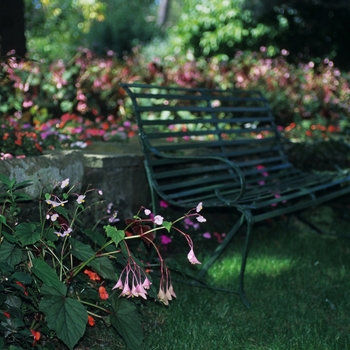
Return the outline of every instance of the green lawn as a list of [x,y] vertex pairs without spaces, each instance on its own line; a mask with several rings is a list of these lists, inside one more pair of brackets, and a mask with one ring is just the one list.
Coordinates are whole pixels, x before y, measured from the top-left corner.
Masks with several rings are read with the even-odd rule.
[[[252,307],[248,310],[237,295],[200,288],[174,282],[177,298],[168,308],[157,303],[149,303],[143,308],[145,337],[142,350],[268,350],[300,349],[311,350],[345,350],[350,348],[350,239],[322,235],[318,234],[293,216],[287,220],[282,218],[256,226],[246,272],[246,293]],[[236,278],[239,268],[243,239],[239,238],[231,244],[216,264],[210,269],[207,279],[212,284],[227,288],[237,287]],[[305,215],[327,232],[350,233],[349,223],[336,214],[331,221],[327,218],[323,208],[311,211],[306,211]],[[90,349],[126,349],[119,338],[110,334],[107,342],[105,329],[100,335],[101,341],[97,341]],[[199,240],[195,246],[198,259],[204,261],[207,255]],[[180,257],[186,263],[187,250]]]

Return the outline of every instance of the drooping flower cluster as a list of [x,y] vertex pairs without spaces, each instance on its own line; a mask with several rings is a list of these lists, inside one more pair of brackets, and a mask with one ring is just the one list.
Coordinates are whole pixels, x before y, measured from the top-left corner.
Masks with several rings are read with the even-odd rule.
[[150,287],[151,283],[143,269],[136,263],[134,259],[130,256],[128,260],[127,264],[121,273],[119,278],[116,284],[112,289],[120,289],[121,291],[120,296],[133,297],[141,297],[147,300],[147,291]]
[[[190,250],[187,257],[191,264],[200,264],[194,253],[193,242],[189,235],[185,233],[173,225],[183,219],[187,219],[192,216],[195,216],[198,222],[204,222],[207,220],[198,213],[203,209],[202,202],[182,217],[173,222],[166,222],[161,215],[154,215],[149,208],[143,208],[143,213],[150,218],[142,219],[138,216],[135,216],[134,221],[130,219],[127,221],[134,234],[129,233],[124,241],[128,252],[127,239],[139,237],[145,241],[148,245],[152,245],[157,252],[160,263],[160,282],[158,294],[158,300],[166,305],[176,296],[171,281],[170,272],[159,250],[153,241],[154,237],[153,232],[160,230],[165,229],[169,232],[171,228],[183,235],[189,244]],[[113,289],[121,289],[120,296],[133,297],[141,297],[147,300],[147,291],[152,284],[144,271],[133,258],[129,252],[127,263]],[[151,221],[159,227],[152,228],[143,224]],[[172,240],[162,233],[161,240],[164,241],[164,236],[169,244]]]

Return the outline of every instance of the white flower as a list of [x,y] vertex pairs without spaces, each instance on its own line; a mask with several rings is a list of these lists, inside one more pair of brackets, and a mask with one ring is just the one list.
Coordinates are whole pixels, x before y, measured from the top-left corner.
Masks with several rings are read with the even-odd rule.
[[196,217],[196,218],[198,222],[203,223],[201,222],[206,222],[206,220],[203,216],[199,215]]
[[68,235],[72,232],[72,228],[69,227],[68,229],[63,231],[63,233],[60,231],[54,232],[55,234],[59,236],[64,237]]
[[203,208],[202,202],[200,202],[196,207],[196,211],[197,213],[201,211]]
[[87,196],[83,195],[79,195],[76,201],[77,201],[78,204],[83,204],[81,203],[85,202],[85,197]]
[[56,221],[59,216],[57,213],[55,213],[51,215],[51,221],[54,221],[52,222]]
[[61,182],[61,186],[59,187],[63,188],[67,187],[69,184],[69,178],[65,179],[65,180]]
[[145,209],[144,212],[145,215],[147,216],[151,214],[151,210],[149,209]]
[[164,224],[163,223],[164,218],[162,216],[158,215],[157,214],[154,218],[154,220],[153,220],[155,224],[160,225]]
[[46,200],[46,203],[50,205],[52,205],[53,208],[60,206],[64,206],[65,205],[63,204],[68,202],[68,200],[64,201],[58,201]]

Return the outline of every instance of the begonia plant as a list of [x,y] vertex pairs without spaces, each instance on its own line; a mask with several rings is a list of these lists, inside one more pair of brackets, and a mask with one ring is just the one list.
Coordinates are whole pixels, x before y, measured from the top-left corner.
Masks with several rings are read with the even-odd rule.
[[[111,326],[119,333],[131,350],[139,349],[142,341],[142,328],[138,307],[151,298],[167,306],[176,295],[171,281],[170,270],[158,247],[157,236],[172,230],[185,238],[189,246],[187,257],[192,264],[200,264],[194,253],[193,241],[190,236],[177,227],[177,223],[191,217],[196,218],[198,222],[205,222],[204,217],[198,213],[203,208],[201,203],[173,222],[165,221],[161,215],[152,213],[150,209],[142,207],[134,217],[126,219],[122,229],[117,226],[122,223],[108,205],[108,217],[95,223],[88,224],[84,215],[89,212],[94,204],[88,201],[89,194],[96,191],[103,202],[103,194],[100,190],[89,187],[81,193],[77,184],[71,186],[69,178],[42,186],[42,196],[35,201],[20,190],[31,185],[30,181],[19,182],[0,173],[0,349],[23,349],[27,348],[48,349],[64,348],[73,349],[84,336],[87,327],[93,327],[98,319],[107,326]],[[31,209],[38,209],[30,215],[23,215],[23,202],[28,202]],[[159,277],[152,276],[152,270],[160,270]],[[156,259],[152,259],[149,253],[154,248]]]

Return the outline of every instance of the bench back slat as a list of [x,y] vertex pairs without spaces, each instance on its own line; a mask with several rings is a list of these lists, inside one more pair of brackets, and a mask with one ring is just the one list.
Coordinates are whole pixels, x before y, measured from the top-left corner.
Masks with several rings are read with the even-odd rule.
[[145,157],[145,164],[152,179],[152,183],[163,196],[176,200],[188,201],[191,196],[200,198],[216,196],[212,189],[219,183],[222,189],[230,189],[234,192],[239,191],[240,180],[225,163],[195,161],[196,157],[208,156],[228,159],[240,167],[246,179],[248,185],[265,181],[268,173],[270,182],[278,178],[277,173],[291,167],[282,148],[276,124],[266,99],[257,91],[202,89],[190,89],[175,87],[158,87],[141,84],[121,84],[131,98],[136,116]]

